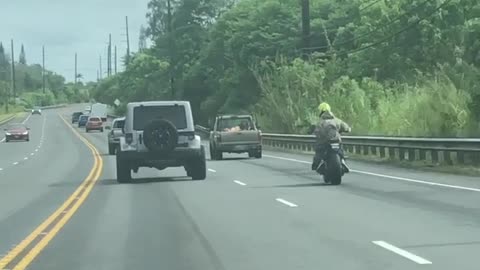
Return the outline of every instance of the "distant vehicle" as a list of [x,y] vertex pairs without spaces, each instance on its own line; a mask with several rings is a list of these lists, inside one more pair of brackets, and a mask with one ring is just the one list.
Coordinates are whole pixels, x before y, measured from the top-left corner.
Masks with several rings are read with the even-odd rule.
[[117,118],[112,121],[111,131],[108,134],[108,144],[109,154],[111,155],[115,155],[117,147],[119,147],[120,141],[120,137],[124,136],[123,135],[123,130],[125,121],[125,117],[121,117],[123,118]]
[[103,132],[104,131],[102,119],[100,117],[94,116],[90,116],[88,119],[87,123],[85,124],[85,128],[87,133],[91,131],[92,130],[98,130],[101,132]]
[[169,167],[184,167],[186,174],[194,180],[204,180],[206,176],[206,167],[205,150],[200,138],[195,132],[195,128],[190,103],[186,101],[149,101],[128,103],[125,121],[124,136],[120,137],[120,147],[116,154],[117,182],[122,183],[132,182],[131,171],[137,173],[140,167],[147,167],[163,170]]
[[29,141],[29,132],[30,128],[28,128],[25,124],[19,123],[12,123],[7,126],[4,130],[5,130],[5,142],[9,142],[13,140],[18,140]]
[[85,108],[85,112],[86,112],[90,113],[91,111],[91,106],[87,105]]
[[262,135],[260,130],[258,130],[251,115],[222,115],[216,117],[214,126],[210,136],[210,154],[212,160],[219,160],[223,159],[223,152],[234,153],[243,153],[247,152],[250,158],[262,158]]
[[83,112],[74,112],[72,115],[72,124],[73,124],[78,122],[81,115],[83,115]]
[[36,114],[41,115],[41,108],[39,107],[34,107],[31,111],[32,115]]
[[91,116],[100,117],[104,123],[105,121],[106,123],[107,117],[108,108],[106,104],[98,103],[96,103],[91,106],[91,110],[90,114]]
[[78,122],[78,126],[79,128],[81,127],[85,127],[86,124],[89,118],[89,116],[84,114],[83,116],[82,114],[79,118]]

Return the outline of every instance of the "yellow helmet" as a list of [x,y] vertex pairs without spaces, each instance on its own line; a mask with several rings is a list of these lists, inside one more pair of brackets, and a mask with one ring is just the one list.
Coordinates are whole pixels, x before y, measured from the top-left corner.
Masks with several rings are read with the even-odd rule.
[[318,108],[320,112],[320,113],[327,112],[325,111],[330,112],[331,110],[331,108],[329,104],[325,102],[322,102],[318,107]]

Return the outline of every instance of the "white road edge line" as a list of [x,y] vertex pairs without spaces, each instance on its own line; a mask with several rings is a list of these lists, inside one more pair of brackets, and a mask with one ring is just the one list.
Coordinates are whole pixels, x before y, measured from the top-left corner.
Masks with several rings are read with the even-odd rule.
[[[474,188],[461,186],[444,184],[440,183],[426,181],[394,176],[381,174],[363,171],[359,170],[355,170],[351,169],[350,171],[356,173],[374,176],[391,179],[402,181],[410,182],[428,185],[434,186],[438,186],[455,189],[461,190],[465,190],[477,192],[480,192],[480,188]],[[268,155],[264,155],[262,156],[266,157],[283,160],[307,164],[311,164],[311,162],[300,160],[293,159],[274,156]]]
[[208,169],[208,171],[215,173],[218,171],[212,169]]
[[275,200],[286,205],[290,207],[297,207],[299,206],[295,204],[285,200],[281,198],[278,198]]
[[32,156],[36,153],[31,153],[30,155]]
[[4,170],[2,169],[4,168],[0,168],[0,171]]
[[24,124],[30,119],[31,115],[30,113],[27,118],[21,123]]
[[248,185],[240,181],[236,180],[232,181],[240,185],[244,186]]
[[427,264],[432,264],[432,262],[425,259],[409,252],[407,251],[394,246],[384,241],[372,241],[372,243],[381,247],[397,254],[410,260],[422,265]]
[[28,157],[25,157],[24,160],[28,160]]
[[5,141],[5,138],[4,138],[0,140],[0,143]]
[[35,148],[35,152],[38,152],[39,151],[38,147],[36,150]]
[[13,165],[18,165],[18,162],[14,162]]

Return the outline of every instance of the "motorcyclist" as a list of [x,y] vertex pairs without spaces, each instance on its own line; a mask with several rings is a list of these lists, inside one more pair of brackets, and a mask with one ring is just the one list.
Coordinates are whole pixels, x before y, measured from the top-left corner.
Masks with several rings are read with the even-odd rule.
[[[315,154],[312,165],[312,170],[316,170],[322,173],[324,165],[324,158],[327,150],[331,143],[341,143],[341,137],[340,133],[351,132],[351,128],[345,122],[340,119],[335,117],[333,113],[331,112],[331,108],[329,104],[323,101],[318,108],[320,112],[320,120],[316,127],[315,126],[314,134],[316,138]],[[343,169],[345,173],[348,173],[350,170],[346,163],[344,158],[344,154],[341,148],[338,153],[340,154]]]

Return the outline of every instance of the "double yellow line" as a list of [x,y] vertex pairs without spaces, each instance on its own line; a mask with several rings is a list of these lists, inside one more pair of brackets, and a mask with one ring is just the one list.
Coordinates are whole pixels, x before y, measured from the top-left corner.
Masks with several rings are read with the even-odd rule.
[[89,174],[72,195],[50,216],[29,235],[0,260],[0,269],[4,269],[23,270],[33,261],[70,219],[86,199],[100,176],[103,169],[103,161],[97,149],[86,139],[81,135],[61,116],[60,117],[65,123],[87,146],[91,151],[94,157],[94,164]]

